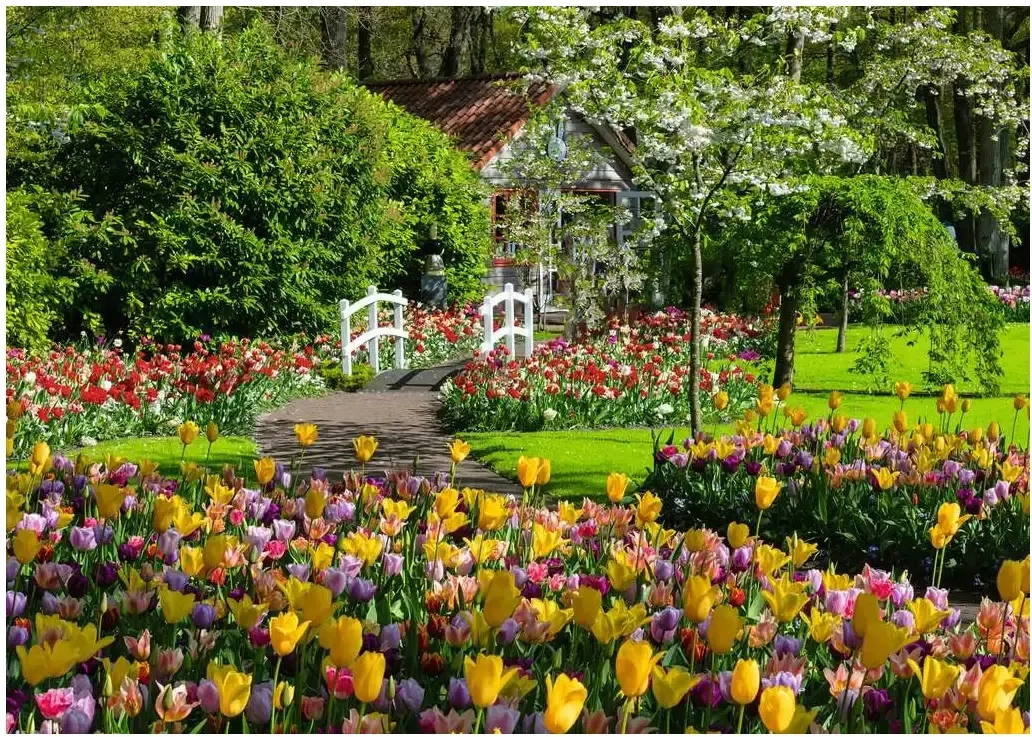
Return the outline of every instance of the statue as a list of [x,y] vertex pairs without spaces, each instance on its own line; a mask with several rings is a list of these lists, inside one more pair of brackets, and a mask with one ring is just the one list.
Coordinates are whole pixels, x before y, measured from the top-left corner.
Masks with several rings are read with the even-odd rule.
[[444,272],[444,262],[443,253],[433,253],[428,256],[425,261],[425,274],[429,276],[441,276]]
[[446,305],[447,297],[447,282],[444,270],[445,266],[444,260],[443,245],[437,239],[437,224],[432,224],[430,228],[430,240],[423,246],[424,253],[428,253],[424,260],[424,274],[421,280],[421,301],[427,305],[442,308]]

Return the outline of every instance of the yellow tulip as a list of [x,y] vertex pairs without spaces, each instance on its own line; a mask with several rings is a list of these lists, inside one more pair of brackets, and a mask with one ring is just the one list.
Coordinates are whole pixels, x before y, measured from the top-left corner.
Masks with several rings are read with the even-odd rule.
[[951,537],[956,535],[963,523],[970,519],[971,515],[967,514],[962,516],[960,513],[960,506],[956,503],[945,502],[940,505],[937,514],[937,524],[942,528],[946,535]]
[[64,639],[60,639],[52,643],[46,642],[32,646],[28,651],[24,646],[17,646],[16,653],[20,662],[22,676],[30,685],[35,686],[47,678],[59,678],[65,675],[80,659],[80,654],[72,641]]
[[630,481],[629,477],[625,474],[613,472],[607,478],[607,497],[610,502],[615,504],[620,503],[623,499]]
[[467,655],[464,661],[464,671],[469,692],[474,705],[482,709],[488,708],[494,704],[500,692],[516,675],[518,671],[514,667],[505,671],[502,658],[498,656],[481,654],[475,660]]
[[204,551],[199,547],[184,546],[180,551],[180,563],[182,571],[189,576],[194,577],[199,577],[204,569]]
[[922,597],[908,602],[907,606],[914,617],[914,629],[920,634],[926,634],[932,631],[938,627],[939,623],[949,615],[949,611],[938,610],[930,600]]
[[916,637],[908,637],[905,630],[885,621],[876,621],[869,623],[860,652],[860,660],[866,668],[873,669],[883,666],[889,657],[897,652],[903,647],[916,639]]
[[294,432],[298,443],[300,447],[305,448],[309,447],[317,441],[318,437],[318,430],[316,425],[311,423],[299,423],[294,425]]
[[874,622],[880,621],[881,617],[881,611],[879,601],[875,595],[865,592],[858,595],[854,602],[854,606],[852,622],[852,626],[857,635],[862,638],[866,635],[870,625]]
[[984,721],[980,722],[983,734],[1025,734],[1029,732],[1029,728],[1025,726],[1021,711],[1019,708],[1009,708],[1007,709],[1000,709],[996,712],[996,716],[992,722]]
[[800,616],[807,624],[811,638],[820,643],[828,641],[833,635],[841,621],[840,617],[836,615],[814,609],[808,617],[805,613]]
[[467,458],[471,450],[470,444],[460,439],[457,439],[448,446],[452,463],[460,463]]
[[1027,396],[1023,394],[1019,394],[1014,397],[1013,404],[1015,411],[1019,411],[1027,406],[1028,402]]
[[758,509],[765,510],[769,508],[777,497],[783,485],[772,477],[762,475],[757,477],[755,484],[755,499]]
[[113,520],[118,517],[122,505],[127,495],[127,488],[109,484],[98,484],[95,493],[99,516],[107,520]]
[[760,697],[759,714],[763,723],[772,733],[779,734],[787,731],[795,717],[796,707],[796,698],[792,689],[786,686],[774,686],[765,689]]
[[843,394],[839,391],[832,391],[829,396],[828,403],[829,410],[835,411],[842,405],[843,399]]
[[38,442],[33,446],[28,462],[30,474],[34,476],[40,475],[46,471],[51,464],[51,451],[49,445],[44,442]]
[[272,481],[275,475],[275,460],[270,457],[264,457],[259,460],[254,461],[254,467],[257,481],[259,485],[264,487]]
[[681,703],[687,693],[701,680],[701,676],[696,675],[681,667],[673,667],[665,669],[657,665],[652,669],[652,690],[660,707],[664,709],[672,709]]
[[282,657],[288,655],[293,652],[301,638],[307,631],[310,625],[308,621],[300,622],[298,616],[292,611],[273,617],[270,621],[269,631],[273,648],[276,653]]
[[535,522],[532,529],[532,558],[535,560],[549,556],[556,550],[562,546],[564,538],[561,530],[551,530],[547,528],[539,523]]
[[718,412],[722,412],[729,404],[729,394],[725,391],[719,391],[713,395],[712,400],[713,406]]
[[1000,711],[1004,711],[1010,708],[1017,691],[1023,682],[1021,678],[1013,677],[1010,670],[1004,666],[994,664],[985,671],[979,683],[979,693],[977,701],[977,713],[979,718],[984,721],[994,721]]
[[901,401],[905,401],[910,395],[912,391],[912,385],[908,382],[895,382],[895,394]]
[[791,557],[782,551],[767,544],[763,544],[756,548],[754,553],[757,566],[764,575],[769,576],[782,568],[790,562]]
[[651,645],[645,641],[636,642],[631,640],[626,640],[618,650],[615,665],[617,678],[622,694],[628,699],[636,698],[645,694],[649,687],[650,674],[654,666],[663,656],[662,652],[654,655]]
[[219,430],[218,425],[214,422],[209,422],[206,428],[205,435],[208,442],[212,443],[216,442],[219,436]]
[[776,396],[780,401],[784,402],[792,392],[792,388],[791,384],[786,382],[779,387],[776,391]]
[[722,603],[713,610],[706,636],[711,650],[718,655],[729,653],[742,629],[743,621],[736,610]]
[[1021,588],[1022,592],[1027,595],[1030,593],[1030,573],[1030,556],[1028,556],[1022,561]]
[[655,521],[658,517],[662,508],[662,501],[650,491],[646,491],[644,494],[638,495],[638,503],[635,508],[637,525],[642,526]]
[[893,426],[896,431],[902,435],[907,432],[908,426],[908,419],[906,413],[901,410],[893,413]]
[[574,615],[574,623],[586,629],[590,629],[601,611],[602,601],[601,593],[596,589],[586,586],[582,586],[571,596]]
[[363,464],[370,461],[378,447],[378,441],[373,437],[363,435],[353,439],[352,443],[358,461]]
[[517,475],[521,485],[525,488],[529,488],[536,483],[538,476],[540,464],[540,459],[535,457],[530,457],[520,456],[517,462]]
[[879,489],[883,491],[891,490],[895,485],[901,472],[896,471],[894,472],[885,467],[879,467],[871,472]]
[[207,668],[207,676],[216,686],[219,696],[219,705],[220,711],[225,717],[234,718],[240,715],[244,710],[250,697],[252,676],[238,671],[231,665],[222,666],[210,661]]
[[367,651],[358,657],[355,661],[352,670],[355,697],[360,701],[367,704],[376,701],[379,697],[382,690],[386,664],[385,657],[382,653]]
[[550,479],[551,468],[549,459],[545,458],[539,458],[538,472],[536,482],[536,486],[542,486],[548,483]]
[[705,621],[720,594],[720,588],[713,585],[707,576],[694,575],[688,578],[684,585],[684,614],[691,621],[697,623]]
[[705,547],[706,535],[706,531],[698,528],[693,528],[684,532],[684,538],[685,548],[691,552],[699,552]]
[[159,591],[159,600],[163,617],[168,624],[176,624],[191,614],[196,598],[195,594],[184,594],[165,587]]
[[786,547],[792,558],[793,565],[797,568],[802,566],[818,549],[816,544],[808,543],[799,539],[797,534],[793,534],[792,538],[786,538]]
[[970,399],[963,399],[960,404],[961,409],[962,413],[968,413],[971,409],[971,403]]
[[328,502],[328,496],[326,492],[314,487],[309,488],[304,497],[305,513],[309,519],[314,520],[321,517]]
[[178,426],[178,434],[181,441],[184,446],[188,446],[194,442],[200,433],[200,428],[194,421],[187,421]]
[[805,734],[809,732],[810,727],[814,722],[819,711],[816,707],[812,710],[808,710],[800,704],[797,704],[790,725],[783,733],[792,734]]
[[730,691],[733,701],[742,706],[750,704],[756,697],[760,684],[760,671],[758,663],[751,659],[737,661],[731,677]]
[[320,646],[329,651],[329,658],[334,665],[339,668],[345,667],[350,668],[358,657],[363,643],[363,631],[362,624],[359,620],[344,616],[335,620],[327,619],[319,630],[318,636]]
[[785,623],[794,620],[808,600],[805,590],[806,583],[793,583],[788,576],[782,576],[773,582],[771,592],[765,591],[761,592],[775,618],[780,622]]
[[626,592],[637,579],[637,574],[635,570],[623,560],[620,559],[616,556],[612,556],[607,564],[606,571],[607,575],[614,590],[620,593]]
[[13,547],[15,556],[20,564],[25,565],[32,562],[36,557],[42,546],[36,532],[26,527],[17,531],[14,537]]
[[250,630],[257,626],[268,607],[267,603],[258,604],[254,604],[249,595],[245,594],[239,602],[231,598],[227,598],[227,603],[236,623],[245,630]]
[[748,525],[734,522],[729,524],[727,531],[727,540],[729,545],[733,550],[741,547],[748,541],[750,530]]
[[994,443],[998,441],[1001,435],[1001,429],[998,421],[993,420],[988,424],[986,432],[986,438],[990,443]]
[[579,680],[573,679],[562,672],[553,682],[551,675],[546,676],[546,707],[543,717],[545,727],[551,734],[562,734],[568,732],[576,722],[582,711],[588,695],[587,689]]
[[491,579],[484,593],[484,604],[483,611],[485,619],[490,627],[495,628],[500,627],[503,622],[510,617],[522,598],[519,590],[515,585],[514,575],[508,571],[498,571]]
[[839,414],[834,414],[831,419],[831,424],[832,430],[836,433],[842,433],[848,424],[848,419],[846,416]]
[[861,428],[861,434],[864,439],[871,440],[877,436],[877,425],[874,418],[868,417],[863,420]]
[[921,686],[924,697],[929,700],[936,699],[941,699],[956,680],[961,671],[959,666],[952,665],[943,660],[929,655],[925,657],[920,667],[913,659],[907,658],[907,664],[916,675]]
[[1022,594],[1023,571],[1023,563],[1019,561],[1005,560],[998,571],[997,580],[997,585],[1002,601],[1012,601],[1018,598]]

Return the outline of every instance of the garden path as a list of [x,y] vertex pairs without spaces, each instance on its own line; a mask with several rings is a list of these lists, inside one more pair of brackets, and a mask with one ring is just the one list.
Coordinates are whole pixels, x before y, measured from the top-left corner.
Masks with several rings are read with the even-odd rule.
[[[284,461],[295,456],[298,448],[293,429],[295,423],[310,422],[318,425],[318,442],[306,451],[302,471],[305,475],[314,467],[324,468],[333,477],[356,467],[351,440],[361,434],[377,437],[380,446],[366,469],[371,472],[416,468],[418,475],[428,475],[436,471],[448,472],[450,468],[448,445],[453,439],[438,421],[438,391],[445,381],[462,369],[459,362],[421,370],[390,370],[380,373],[361,392],[334,392],[321,397],[298,399],[259,418],[254,436],[260,452]],[[495,492],[521,494],[521,488],[470,457],[459,466],[457,484]]]

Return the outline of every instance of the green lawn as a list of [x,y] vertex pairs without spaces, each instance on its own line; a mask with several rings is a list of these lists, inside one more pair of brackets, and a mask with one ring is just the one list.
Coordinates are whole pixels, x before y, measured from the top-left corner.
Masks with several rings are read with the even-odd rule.
[[[159,463],[161,474],[178,477],[180,471],[180,463],[183,447],[178,437],[143,437],[118,439],[101,442],[96,445],[65,452],[67,456],[74,459],[79,453],[83,453],[92,460],[101,461],[110,453],[135,462],[146,459]],[[236,465],[257,458],[257,446],[250,437],[230,436],[220,437],[211,447],[211,454],[206,463],[208,444],[203,434],[187,448],[185,459],[216,470],[227,464]]]
[[[864,326],[850,327],[847,333],[847,352],[835,353],[837,329],[802,330],[797,334],[796,348],[795,385],[797,389],[824,391],[837,390],[863,392],[868,391],[870,382],[866,376],[848,371],[856,359],[855,350],[863,337],[870,334],[871,328]],[[1030,378],[1029,362],[1030,338],[1028,325],[1008,324],[1001,336],[1001,346],[1003,350],[1001,388],[1002,394],[1028,393]],[[911,381],[916,391],[924,386],[922,374],[928,367],[928,337],[918,335],[914,346],[907,346],[908,338],[894,337],[898,329],[888,325],[884,330],[889,337],[897,367],[891,373],[895,381]],[[962,382],[956,387],[959,393],[974,393],[978,391],[977,382]]]

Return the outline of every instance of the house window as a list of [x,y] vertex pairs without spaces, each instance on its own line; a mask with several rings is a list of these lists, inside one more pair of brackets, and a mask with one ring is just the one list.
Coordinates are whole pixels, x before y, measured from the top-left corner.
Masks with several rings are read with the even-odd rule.
[[628,208],[631,217],[630,221],[621,225],[617,225],[617,241],[621,246],[626,241],[641,227],[643,219],[653,217],[657,208],[657,202],[654,194],[650,192],[636,191],[623,191],[618,194],[616,205]]
[[502,189],[495,192],[491,200],[492,233],[495,244],[495,260],[511,260],[515,258],[517,245],[509,239],[505,226],[507,219],[513,217],[513,208],[522,208],[527,217],[536,212],[537,206],[536,192],[513,189]]

